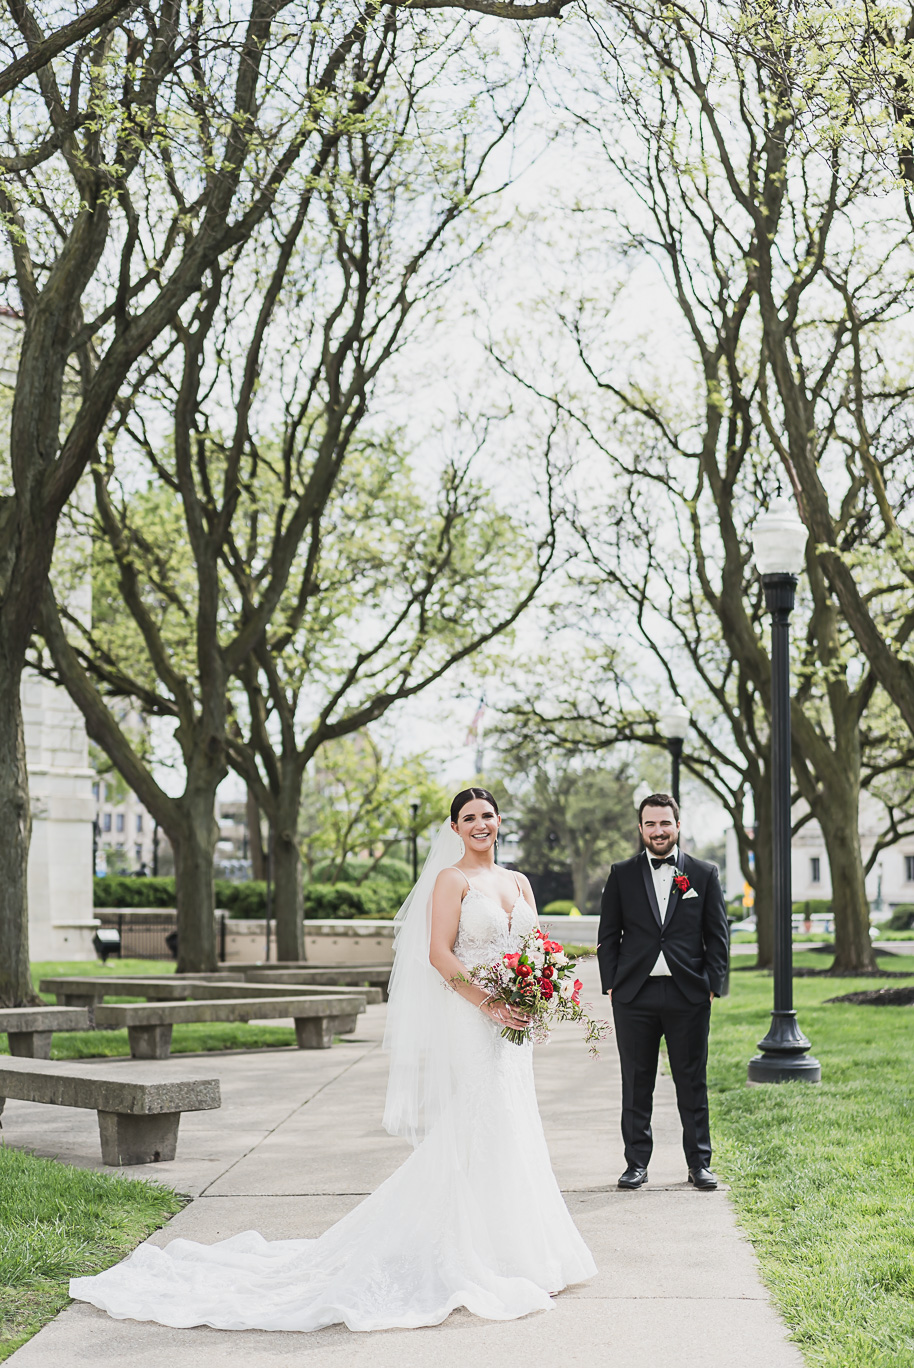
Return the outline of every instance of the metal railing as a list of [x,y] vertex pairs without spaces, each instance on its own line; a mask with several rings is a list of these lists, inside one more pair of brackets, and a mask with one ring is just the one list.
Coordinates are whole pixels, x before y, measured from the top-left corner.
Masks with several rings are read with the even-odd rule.
[[[146,913],[138,915],[128,911],[111,912],[98,907],[94,913],[103,927],[117,929],[119,947],[108,951],[122,959],[129,958],[159,960],[177,958],[177,921],[175,913],[166,911],[157,916]],[[217,955],[220,963],[226,960],[226,930],[227,914],[220,911],[217,915]]]

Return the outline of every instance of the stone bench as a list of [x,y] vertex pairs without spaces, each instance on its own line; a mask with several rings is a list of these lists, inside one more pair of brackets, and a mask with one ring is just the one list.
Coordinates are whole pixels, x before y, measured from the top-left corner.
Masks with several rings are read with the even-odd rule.
[[51,1062],[39,1059],[12,1058],[0,1061],[0,1112],[7,1098],[45,1104],[84,1108],[97,1111],[103,1163],[119,1166],[174,1160],[179,1123],[182,1112],[220,1108],[221,1102],[219,1079],[194,1077],[152,1080],[144,1073],[132,1073],[122,1065],[108,1066]]
[[54,994],[59,1005],[84,1008],[89,1012],[90,1025],[93,1021],[95,1007],[108,996],[131,996],[169,1001],[183,1001],[191,995],[191,986],[185,981],[176,981],[171,975],[130,980],[124,977],[93,976],[52,977],[40,979],[39,992]]
[[0,1009],[0,1032],[7,1033],[10,1056],[49,1059],[53,1032],[58,1031],[79,1031],[88,1029],[90,1024],[88,1011],[84,1008],[44,1007]]
[[391,965],[370,965],[354,967],[307,967],[272,966],[260,964],[252,965],[233,966],[227,973],[243,972],[246,982],[257,983],[310,985],[329,987],[373,987],[381,990],[381,1001],[387,1001],[388,986],[391,972]]
[[271,974],[258,977],[250,977],[243,980],[226,982],[221,976],[204,984],[196,983],[191,996],[199,1000],[209,998],[282,995],[326,996],[328,987],[333,987],[333,995],[362,1000],[368,1005],[383,1002],[383,992],[379,987],[352,986],[333,984],[301,983],[291,977],[289,982],[275,982]]
[[[209,997],[288,995],[326,995],[324,985],[313,983],[298,983],[292,975],[289,982],[276,983],[274,988],[272,979],[248,988],[242,974],[231,974],[126,976],[94,975],[44,978],[40,982],[40,991],[55,994],[60,1005],[83,1007],[89,1011],[91,1021],[97,1004],[111,996],[143,998],[148,1001],[170,1001],[203,1000]],[[337,988],[340,994],[361,997],[367,1002],[381,1002],[382,994],[380,989],[329,984]]]
[[253,995],[245,998],[231,998],[177,1003],[133,1004],[101,1004],[96,1009],[96,1024],[101,1028],[127,1029],[131,1055],[135,1059],[164,1059],[170,1056],[172,1029],[175,1024],[261,1020],[292,1017],[299,1049],[331,1048],[334,1035],[350,1033],[356,1029],[358,1013],[365,1011],[364,1000],[341,996],[277,996],[265,997]]

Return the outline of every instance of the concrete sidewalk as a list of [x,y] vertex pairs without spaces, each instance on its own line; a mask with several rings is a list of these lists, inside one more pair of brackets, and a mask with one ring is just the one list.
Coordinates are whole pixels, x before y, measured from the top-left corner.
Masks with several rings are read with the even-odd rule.
[[[422,1368],[549,1359],[570,1368],[802,1368],[802,1359],[765,1296],[751,1247],[738,1233],[725,1192],[699,1193],[687,1186],[672,1082],[659,1078],[655,1111],[655,1152],[646,1189],[621,1194],[614,1185],[624,1165],[618,1127],[618,1065],[612,1041],[594,1062],[571,1027],[562,1029],[537,1055],[537,1088],[554,1166],[573,1214],[600,1267],[597,1278],[556,1298],[553,1312],[506,1323],[487,1322],[458,1311],[438,1328],[358,1334],[336,1327],[309,1334],[180,1330],[114,1319],[84,1304],[73,1304],[8,1360],[18,1368],[213,1368],[300,1363],[320,1368]],[[268,1238],[314,1237],[355,1205],[402,1161],[408,1148],[379,1127],[387,1066],[380,1048],[385,1008],[377,1005],[360,1018],[359,1036],[326,1052],[274,1051],[231,1055],[183,1056],[146,1065],[151,1074],[196,1072],[220,1076],[224,1098],[222,1111],[188,1114],[182,1122],[176,1162],[120,1172],[162,1181],[194,1196],[195,1200],[152,1240],[162,1245],[177,1235],[209,1242],[254,1227]],[[4,1114],[4,1142],[79,1164],[100,1167],[95,1114],[10,1101]],[[594,965],[585,970],[591,1001],[598,1003]]]

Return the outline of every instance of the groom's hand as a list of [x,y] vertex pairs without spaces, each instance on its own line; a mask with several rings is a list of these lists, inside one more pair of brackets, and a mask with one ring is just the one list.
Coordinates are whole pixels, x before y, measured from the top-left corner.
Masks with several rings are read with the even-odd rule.
[[710,1000],[712,1003],[716,995],[712,990],[710,993]]

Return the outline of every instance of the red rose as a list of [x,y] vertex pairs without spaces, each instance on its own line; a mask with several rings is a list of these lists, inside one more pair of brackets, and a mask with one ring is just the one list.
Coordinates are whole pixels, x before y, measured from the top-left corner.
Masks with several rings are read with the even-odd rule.
[[507,954],[503,956],[503,961],[510,969],[517,969],[521,958],[520,953],[515,953],[511,954]]
[[552,984],[548,979],[544,979],[540,986],[540,991],[543,998],[547,1000],[551,999],[554,993],[554,988]]
[[575,1003],[579,1003],[580,999],[580,993],[583,987],[582,981],[578,979],[575,979],[574,984],[574,988],[572,994],[572,999]]
[[542,971],[542,975],[543,979],[550,979],[554,976],[555,970],[552,965],[545,965]]
[[531,965],[520,963],[516,967],[516,972],[518,976],[524,978],[529,977],[532,973]]
[[679,874],[674,877],[673,882],[680,893],[685,893],[690,887],[690,882],[688,878],[685,874]]

